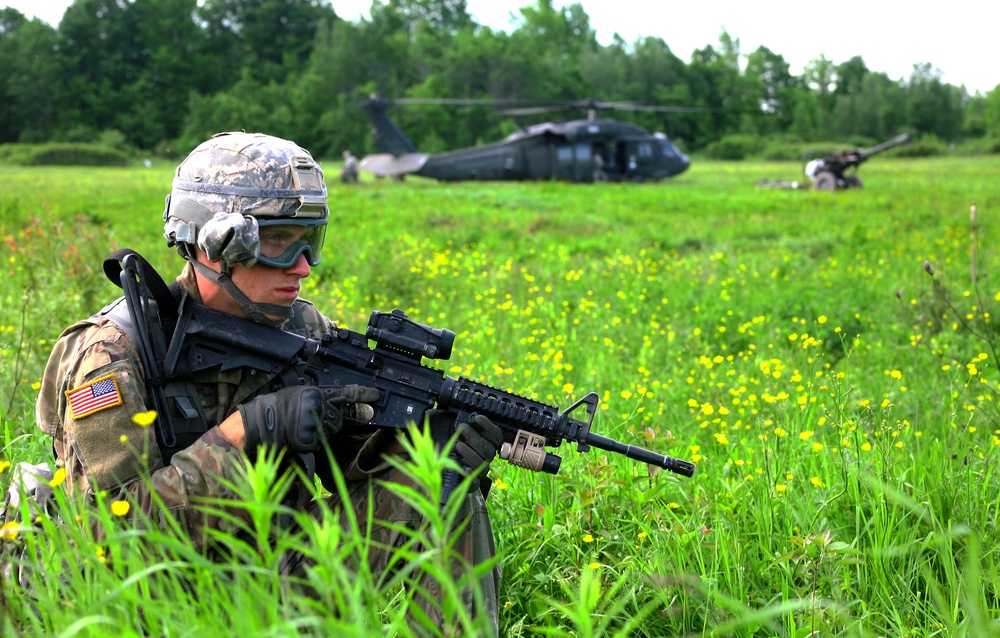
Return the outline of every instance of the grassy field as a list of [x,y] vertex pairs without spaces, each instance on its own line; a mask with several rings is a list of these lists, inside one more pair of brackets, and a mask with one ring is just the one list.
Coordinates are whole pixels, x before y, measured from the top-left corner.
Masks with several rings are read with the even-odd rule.
[[[1000,267],[1000,157],[873,161],[860,170],[866,188],[833,194],[754,187],[756,179],[799,179],[798,164],[697,162],[687,174],[659,184],[441,184],[430,181],[331,183],[331,230],[322,262],[302,292],[345,327],[362,331],[372,310],[403,308],[416,320],[457,332],[455,354],[441,368],[565,407],[590,390],[602,397],[595,432],[698,463],[694,478],[679,477],[595,450],[582,455],[563,445],[563,468],[557,476],[533,474],[496,461],[490,504],[503,574],[501,636],[1000,636],[999,479],[993,465],[1000,448],[996,311],[1000,289],[989,277]],[[183,265],[163,242],[161,210],[173,167],[158,164],[150,169],[0,169],[0,351],[0,458],[13,463],[51,458],[49,443],[33,426],[33,404],[45,359],[62,327],[93,312],[119,293],[103,276],[101,262],[113,249],[131,246],[167,275]],[[9,543],[35,543],[52,570],[75,551],[98,557],[43,589],[34,615],[21,595],[10,593],[0,609],[24,635],[143,635],[151,624],[163,635],[294,635],[300,631],[366,636],[400,634],[405,598],[396,585],[345,575],[325,607],[288,599],[268,570],[228,567],[225,580],[162,529],[137,532],[102,509],[109,539],[98,540],[42,522]],[[343,574],[337,548],[355,541],[323,528],[329,573]],[[151,595],[142,582],[159,575],[161,594]]]

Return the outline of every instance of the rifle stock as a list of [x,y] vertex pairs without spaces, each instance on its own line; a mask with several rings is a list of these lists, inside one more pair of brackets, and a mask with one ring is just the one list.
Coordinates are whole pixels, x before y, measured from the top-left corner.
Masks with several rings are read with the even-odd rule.
[[[402,311],[373,312],[366,335],[342,328],[318,341],[222,313],[198,304],[189,304],[180,315],[166,360],[166,376],[171,377],[180,365],[195,372],[217,366],[226,369],[245,368],[254,373],[277,375],[285,385],[302,384],[329,386],[361,385],[378,388],[382,393],[367,428],[404,428],[421,419],[427,409],[435,407],[452,410],[466,420],[474,413],[483,414],[503,429],[505,439],[499,457],[519,466],[555,474],[560,467],[561,457],[544,451],[544,447],[558,447],[564,440],[574,442],[581,453],[593,447],[618,454],[689,477],[694,474],[695,464],[614,440],[592,432],[591,425],[598,406],[598,396],[592,392],[562,411],[555,407],[463,377],[454,378],[421,363],[422,357],[448,359],[455,334],[411,321]],[[583,407],[587,416],[573,416]]]

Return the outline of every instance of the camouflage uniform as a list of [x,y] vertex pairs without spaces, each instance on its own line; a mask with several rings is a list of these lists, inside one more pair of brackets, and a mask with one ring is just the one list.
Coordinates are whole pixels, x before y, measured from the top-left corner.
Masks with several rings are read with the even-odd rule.
[[[127,333],[103,313],[99,313],[64,330],[53,349],[44,374],[37,406],[37,425],[54,440],[54,450],[72,488],[94,495],[98,489],[108,490],[113,498],[117,489],[156,521],[164,511],[154,504],[154,495],[175,519],[185,521],[194,542],[203,548],[208,529],[225,529],[226,522],[207,508],[197,507],[198,500],[235,498],[226,484],[237,477],[247,458],[221,434],[217,425],[261,388],[262,383],[242,376],[240,369],[199,378],[192,385],[205,417],[205,432],[166,459],[157,443],[155,429],[134,424],[132,416],[150,409],[138,351]],[[387,549],[374,549],[369,557],[372,569],[386,570],[393,547],[405,542],[394,526],[416,527],[420,522],[415,511],[375,481],[405,481],[381,456],[387,447],[398,448],[391,431],[361,438],[339,435],[331,448],[351,451],[347,456],[338,454],[347,477],[352,509],[364,516],[371,497],[376,521],[372,531],[373,541]],[[456,578],[496,554],[484,497],[475,489],[465,497],[470,523],[458,548],[462,561],[454,566]],[[299,300],[285,329],[316,339],[336,328],[307,301]],[[69,397],[75,390],[102,379],[113,379],[118,396],[86,414],[91,405],[71,405]],[[499,574],[496,569],[480,583],[486,608],[477,613],[490,619],[496,632]],[[176,281],[195,302],[200,301],[193,269],[190,262]],[[288,556],[284,567],[292,573],[302,568],[302,556]],[[327,501],[331,512],[343,510],[336,495]]]
[[344,163],[340,173],[340,180],[345,183],[355,183],[359,181],[358,164],[356,157],[348,151],[344,151],[343,155]]

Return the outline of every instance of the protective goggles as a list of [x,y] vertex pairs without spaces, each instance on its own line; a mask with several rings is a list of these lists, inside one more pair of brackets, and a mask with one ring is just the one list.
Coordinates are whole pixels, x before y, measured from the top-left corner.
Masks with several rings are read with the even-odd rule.
[[327,228],[325,220],[313,220],[301,223],[289,223],[289,220],[261,221],[258,217],[259,225],[260,253],[257,261],[262,264],[278,268],[288,268],[293,266],[304,253],[310,266],[317,266],[320,262]]

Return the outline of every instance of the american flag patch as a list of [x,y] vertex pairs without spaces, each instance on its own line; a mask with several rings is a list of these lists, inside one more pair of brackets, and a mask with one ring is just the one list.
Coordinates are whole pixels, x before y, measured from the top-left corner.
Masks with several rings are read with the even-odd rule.
[[114,374],[108,374],[77,388],[66,392],[72,419],[78,419],[106,408],[122,404],[122,400]]

